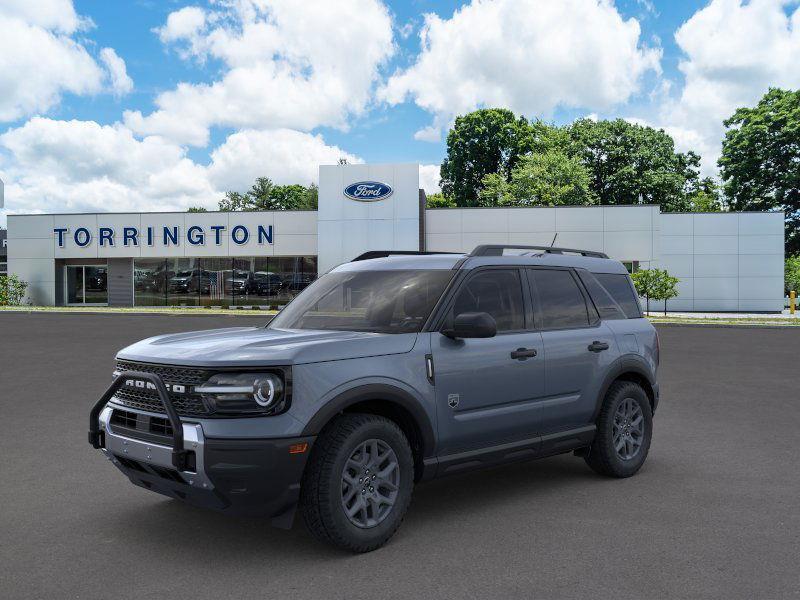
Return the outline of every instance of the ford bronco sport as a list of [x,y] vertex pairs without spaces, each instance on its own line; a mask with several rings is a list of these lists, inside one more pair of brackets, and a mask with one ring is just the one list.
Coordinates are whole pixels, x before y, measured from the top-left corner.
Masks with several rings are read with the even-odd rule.
[[242,327],[157,336],[129,346],[117,354],[113,383],[91,411],[89,441],[137,486],[194,504],[239,514],[268,516],[276,526],[290,527],[298,505],[309,530],[321,540],[354,552],[373,551],[396,532],[408,508],[415,482],[488,465],[573,452],[599,474],[625,478],[637,472],[647,457],[659,392],[656,376],[659,354],[657,333],[644,316],[624,265],[600,253],[545,247],[479,246],[470,255],[372,251],[323,275],[295,298],[265,327]]

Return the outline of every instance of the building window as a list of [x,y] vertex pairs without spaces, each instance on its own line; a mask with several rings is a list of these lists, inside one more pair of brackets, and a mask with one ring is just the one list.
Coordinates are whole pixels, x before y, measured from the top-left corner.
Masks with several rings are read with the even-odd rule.
[[317,256],[297,257],[245,257],[142,259],[134,259],[134,304],[138,306],[242,306],[285,304],[306,287],[317,277]]
[[107,277],[107,267],[102,265],[67,265],[65,279],[67,304],[95,304],[108,304]]
[[627,270],[630,275],[638,271],[640,263],[639,261],[621,261]]
[[7,273],[7,263],[5,262],[0,262],[0,275],[6,275]]

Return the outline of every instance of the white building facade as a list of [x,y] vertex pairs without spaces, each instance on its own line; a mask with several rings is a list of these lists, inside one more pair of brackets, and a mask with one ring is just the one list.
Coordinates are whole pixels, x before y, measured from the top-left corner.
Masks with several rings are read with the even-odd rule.
[[662,267],[678,278],[680,295],[668,303],[670,311],[780,312],[783,308],[784,213],[751,213],[663,214],[657,206],[426,209],[416,164],[320,166],[319,211],[167,213],[8,215],[8,270],[29,283],[28,302],[39,305],[105,304],[122,306],[203,305],[271,305],[283,303],[308,285],[319,274],[368,250],[411,250],[468,252],[480,244],[539,245],[598,250],[626,263],[630,269]]

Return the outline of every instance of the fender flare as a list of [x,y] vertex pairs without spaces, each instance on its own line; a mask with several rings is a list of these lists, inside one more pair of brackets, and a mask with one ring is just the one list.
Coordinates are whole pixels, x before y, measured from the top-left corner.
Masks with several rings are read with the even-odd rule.
[[407,411],[416,423],[422,439],[425,457],[432,456],[435,449],[435,436],[433,426],[429,417],[419,400],[407,391],[393,385],[380,383],[362,384],[344,391],[325,403],[323,407],[311,418],[303,429],[302,436],[314,436],[319,434],[322,429],[333,417],[359,402],[368,401],[384,401],[398,405]]
[[[651,390],[655,390],[656,382],[654,374],[648,363],[642,357],[635,355],[627,355],[617,359],[609,368],[601,386],[597,397],[595,410],[591,421],[595,421],[599,415],[603,402],[610,387],[620,376],[630,373],[634,373],[644,378],[650,386]],[[652,394],[646,390],[649,397]],[[651,403],[655,400],[651,397]]]

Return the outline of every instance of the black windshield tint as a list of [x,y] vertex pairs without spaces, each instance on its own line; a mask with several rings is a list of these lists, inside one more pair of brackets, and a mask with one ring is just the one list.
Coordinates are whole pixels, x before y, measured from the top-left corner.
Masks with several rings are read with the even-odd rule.
[[420,331],[454,272],[450,270],[392,270],[388,271],[363,271],[330,273],[318,279],[307,288],[270,323],[270,328],[360,331],[387,333],[407,333]]

